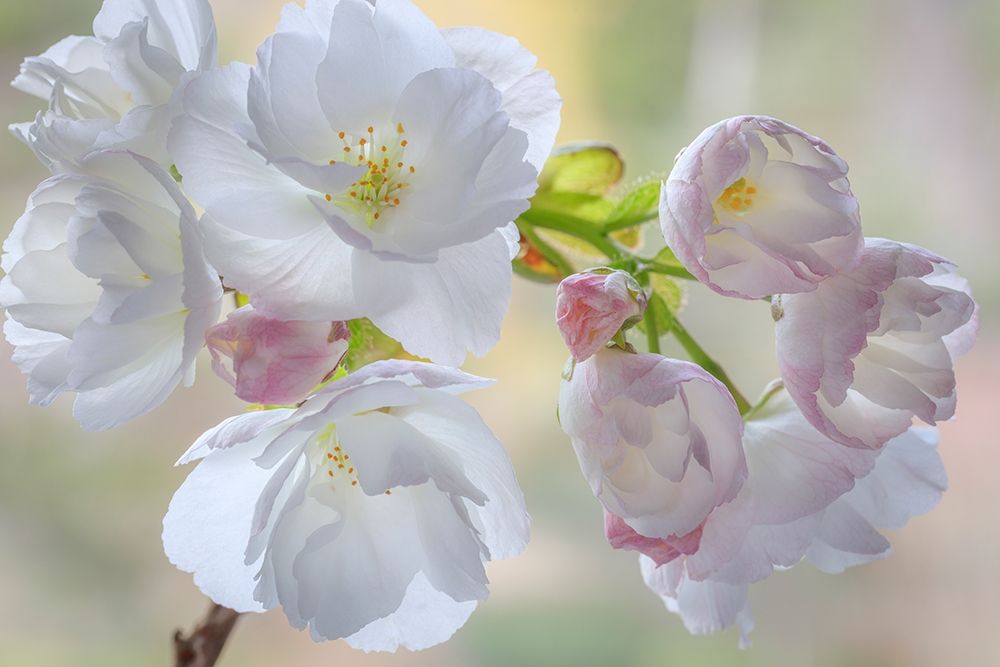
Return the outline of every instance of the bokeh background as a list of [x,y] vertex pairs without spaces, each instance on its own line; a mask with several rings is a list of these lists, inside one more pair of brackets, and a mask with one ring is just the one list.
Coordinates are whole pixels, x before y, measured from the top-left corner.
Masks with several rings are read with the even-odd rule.
[[[470,362],[469,369],[499,379],[498,385],[472,399],[511,451],[534,518],[532,544],[522,558],[492,566],[493,594],[450,644],[419,654],[365,656],[337,643],[317,645],[287,626],[280,612],[244,619],[221,663],[225,666],[412,665],[477,667],[546,666],[702,666],[919,667],[1000,665],[1000,533],[996,404],[1000,394],[1000,271],[1000,173],[996,168],[1000,145],[1000,4],[992,0],[745,0],[423,0],[419,3],[441,25],[477,24],[515,35],[555,74],[566,102],[561,141],[605,139],[624,151],[633,177],[669,169],[674,155],[704,127],[723,117],[743,113],[774,114],[825,138],[853,165],[852,178],[869,235],[895,237],[930,247],[960,263],[983,305],[983,332],[977,349],[960,363],[960,420],[943,426],[943,453],[953,485],[938,510],[892,536],[895,550],[890,559],[832,578],[803,566],[756,586],[751,597],[757,621],[752,650],[739,651],[734,633],[695,639],[642,586],[633,555],[612,552],[603,541],[600,512],[555,421],[555,400],[565,354],[552,321],[553,290],[518,282],[502,343],[487,359]],[[168,664],[171,631],[194,622],[206,605],[188,576],[174,570],[160,552],[160,520],[173,491],[188,472],[170,465],[198,434],[241,408],[206,368],[196,389],[179,392],[158,412],[109,434],[85,434],[73,423],[66,398],[47,411],[27,407],[24,383],[0,344],[0,665],[16,667],[130,667]],[[694,288],[686,321],[751,395],[777,374],[767,306],[722,300]],[[13,79],[22,57],[39,53],[67,33],[87,34],[100,0],[1,0],[0,5],[0,78]],[[281,0],[214,0],[224,59],[252,60],[255,46],[274,28]],[[44,172],[27,150],[5,134],[0,140],[0,232],[8,230]],[[4,124],[32,117],[40,102],[0,88],[0,119]]]

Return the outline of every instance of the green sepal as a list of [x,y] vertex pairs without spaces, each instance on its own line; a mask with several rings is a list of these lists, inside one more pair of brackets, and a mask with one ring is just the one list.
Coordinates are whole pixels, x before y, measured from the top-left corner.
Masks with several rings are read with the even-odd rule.
[[401,343],[382,332],[376,325],[366,318],[351,320],[348,324],[351,335],[348,350],[343,362],[343,367],[348,372],[354,372],[361,368],[377,361],[392,359],[419,361],[423,360],[406,351]]

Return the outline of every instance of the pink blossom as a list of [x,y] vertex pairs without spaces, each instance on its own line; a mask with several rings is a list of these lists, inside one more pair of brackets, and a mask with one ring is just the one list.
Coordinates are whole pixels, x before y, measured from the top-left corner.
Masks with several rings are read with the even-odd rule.
[[661,225],[669,246],[689,271],[710,288],[724,295],[752,299],[783,293],[809,292],[823,279],[856,264],[862,247],[859,207],[847,180],[848,166],[825,142],[781,121],[764,116],[743,116],[725,120],[705,130],[680,156],[662,190],[660,209]]
[[881,531],[902,529],[911,518],[933,510],[947,487],[947,476],[937,449],[937,429],[915,426],[877,450],[846,447],[824,436],[811,426],[778,382],[747,418],[743,441],[749,473],[736,499],[712,512],[700,530],[697,548],[665,560],[647,549],[640,558],[641,571],[647,587],[660,596],[668,610],[681,616],[686,627],[695,634],[713,633],[734,624],[740,627],[744,645],[753,626],[748,603],[748,587],[805,560],[824,572],[833,573],[886,557],[891,545]]
[[215,372],[234,387],[239,398],[250,403],[273,404],[288,404],[297,402],[304,398],[336,369],[347,350],[350,333],[344,322],[283,321],[266,317],[248,306],[230,314],[226,321],[213,327],[206,336]]
[[[697,546],[696,532],[714,510],[735,498],[746,476],[746,463],[742,446],[743,421],[727,388],[698,366],[652,354],[633,354],[617,349],[605,349],[575,367],[571,377],[562,384],[559,412],[562,428],[569,435],[583,473],[606,510],[613,516],[608,532],[614,546],[657,552],[663,560],[673,555],[671,549],[686,552]],[[619,518],[636,536],[618,524]]]
[[954,359],[972,346],[978,327],[977,308],[966,282],[956,274],[954,265],[922,248],[879,239],[868,239],[858,268],[823,282],[814,293],[782,296],[774,301],[779,362],[787,389],[809,421],[826,436],[847,446],[877,448],[908,429],[914,417],[931,424],[954,417],[956,405]]
[[567,277],[559,286],[557,293],[557,322],[565,342],[576,361],[583,361],[596,353],[610,341],[627,323],[636,321],[642,317],[646,306],[646,298],[636,281],[627,272],[600,269]]

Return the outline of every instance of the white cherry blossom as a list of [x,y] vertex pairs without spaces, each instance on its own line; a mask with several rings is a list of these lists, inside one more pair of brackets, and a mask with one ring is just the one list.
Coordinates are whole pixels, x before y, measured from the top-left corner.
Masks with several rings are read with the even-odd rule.
[[96,153],[81,163],[80,172],[55,176],[38,186],[4,246],[0,303],[6,310],[5,336],[15,348],[14,361],[28,377],[31,403],[48,406],[62,392],[76,392],[75,416],[86,429],[109,429],[155,408],[180,384],[193,383],[195,357],[203,345],[205,332],[218,318],[222,292],[217,273],[204,261],[195,213],[169,174],[146,158],[123,152]]
[[326,387],[299,408],[249,413],[228,420],[202,437],[181,461],[203,460],[175,495],[164,521],[164,546],[173,564],[194,574],[196,584],[215,601],[238,611],[258,612],[280,606],[294,627],[309,628],[315,640],[345,638],[350,645],[367,650],[424,649],[449,639],[488,594],[485,562],[516,556],[528,540],[528,520],[521,492],[504,449],[474,410],[454,395],[487,384],[484,380],[452,369],[419,362],[378,362]]
[[216,32],[210,4],[205,0],[173,0],[167,4],[153,0],[106,0],[93,23],[94,36],[69,36],[38,56],[26,59],[13,85],[16,89],[48,101],[48,110],[39,113],[34,121],[11,126],[13,133],[32,148],[42,162],[54,169],[74,165],[92,150],[112,148],[133,150],[167,167],[171,164],[166,152],[166,138],[174,110],[171,104],[175,91],[186,81],[189,72],[203,71],[215,66],[217,58]]
[[186,89],[183,115],[177,122],[168,142],[190,193],[212,216],[207,230],[209,255],[230,284],[250,296],[256,309],[278,319],[339,321],[367,316],[414,354],[457,366],[469,351],[481,356],[495,344],[509,300],[513,252],[509,224],[525,210],[536,188],[538,172],[553,143],[561,105],[550,76],[534,69],[534,57],[509,38],[478,30],[443,33],[407,0],[340,0],[286,8],[277,32],[260,47],[256,67],[235,66],[203,75]]

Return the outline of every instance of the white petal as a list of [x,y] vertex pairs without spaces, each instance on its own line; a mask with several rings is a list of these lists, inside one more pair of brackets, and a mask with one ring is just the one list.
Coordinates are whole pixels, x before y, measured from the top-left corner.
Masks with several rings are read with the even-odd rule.
[[255,577],[260,567],[244,565],[244,557],[256,501],[273,472],[260,468],[253,463],[253,456],[261,450],[265,442],[251,444],[217,451],[199,464],[174,495],[164,520],[163,541],[167,557],[178,569],[195,574],[195,584],[215,602],[241,612],[260,612],[265,608],[254,599]]
[[443,31],[446,40],[455,53],[457,65],[477,71],[490,80],[503,96],[502,108],[510,117],[512,126],[525,132],[530,140],[526,158],[540,173],[552,150],[560,124],[561,99],[555,89],[555,82],[548,72],[536,70],[537,58],[514,38],[478,28],[451,28]]
[[375,651],[394,652],[401,647],[413,651],[420,651],[440,644],[451,638],[466,622],[476,608],[478,601],[457,602],[447,595],[432,587],[423,573],[418,573],[413,579],[399,608],[391,615],[373,622],[345,640],[353,648],[370,652]]
[[343,131],[363,135],[368,125],[384,123],[404,88],[421,72],[454,65],[454,57],[437,28],[408,0],[383,0],[374,7],[364,0],[341,0],[335,7],[329,43],[329,51],[317,74],[320,101],[334,131]]
[[[344,243],[326,226],[317,226],[300,236],[284,240],[271,240],[244,234],[216,223],[210,219],[203,219],[202,225],[206,238],[206,252],[213,265],[221,272],[227,286],[231,286],[250,296],[256,308],[267,315],[280,319],[314,321],[342,321],[363,317],[379,303],[357,298],[357,257],[354,249]],[[367,281],[377,281],[369,289],[385,288],[385,274],[362,274]]]
[[211,6],[207,0],[175,0],[166,8],[155,0],[105,0],[101,9],[94,21],[94,34],[104,41],[110,41],[117,37],[127,24],[149,20],[149,43],[175,56],[187,72],[212,67],[216,60],[216,31]]
[[243,65],[236,64],[203,74],[190,83],[184,93],[185,114],[176,121],[168,139],[170,151],[184,179],[185,188],[217,222],[246,233],[274,239],[292,238],[325,225],[308,198],[310,191],[272,165],[250,147],[247,142],[259,143],[259,138],[250,122],[246,109],[249,69]]
[[468,502],[466,504],[482,540],[489,550],[491,559],[503,559],[516,557],[526,548],[529,537],[529,520],[522,491],[518,484],[513,467],[504,448],[473,408],[462,401],[442,393],[420,390],[422,400],[419,407],[397,409],[393,412],[440,446],[446,447],[460,461],[469,482],[482,492],[486,499],[485,505],[481,506]]
[[452,366],[459,366],[468,352],[483,357],[499,340],[501,324],[509,306],[512,273],[507,242],[499,232],[481,241],[443,250],[437,263],[429,264],[383,261],[366,254],[356,254],[356,288],[361,291],[358,300],[378,309],[370,315],[379,328],[402,343],[410,353]]

